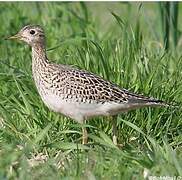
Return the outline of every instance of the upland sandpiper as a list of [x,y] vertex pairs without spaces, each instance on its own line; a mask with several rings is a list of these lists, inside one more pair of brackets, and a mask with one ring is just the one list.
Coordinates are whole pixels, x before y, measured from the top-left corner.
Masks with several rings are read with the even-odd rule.
[[[45,35],[42,27],[38,25],[27,25],[20,30],[17,34],[6,39],[18,39],[25,42],[32,47],[32,71],[35,84],[40,95],[43,101],[50,109],[54,111],[65,115],[73,119],[78,122],[83,124],[87,119],[96,116],[114,116],[120,113],[139,108],[143,107],[156,106],[168,106],[165,102],[152,98],[139,95],[132,93],[125,89],[122,89],[116,85],[99,77],[99,76],[84,70],[76,69],[70,66],[61,64],[56,64],[49,62],[46,53],[46,48]],[[83,135],[82,142],[83,144],[87,143],[87,130],[83,126]],[[114,120],[113,125],[113,140],[116,145],[116,123]]]

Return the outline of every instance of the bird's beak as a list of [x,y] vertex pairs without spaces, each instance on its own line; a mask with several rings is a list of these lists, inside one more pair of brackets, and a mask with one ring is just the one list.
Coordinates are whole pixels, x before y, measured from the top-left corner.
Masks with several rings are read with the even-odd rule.
[[15,35],[5,38],[5,40],[18,39],[22,38],[21,37],[21,35],[19,34],[15,34]]

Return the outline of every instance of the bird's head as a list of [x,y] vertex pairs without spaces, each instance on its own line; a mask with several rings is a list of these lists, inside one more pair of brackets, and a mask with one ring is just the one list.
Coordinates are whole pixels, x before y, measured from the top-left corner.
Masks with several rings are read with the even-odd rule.
[[25,42],[31,46],[35,46],[37,44],[44,44],[45,42],[45,36],[44,31],[42,27],[38,25],[28,25],[24,27],[18,32],[18,33],[10,37],[6,38],[7,39],[17,39]]

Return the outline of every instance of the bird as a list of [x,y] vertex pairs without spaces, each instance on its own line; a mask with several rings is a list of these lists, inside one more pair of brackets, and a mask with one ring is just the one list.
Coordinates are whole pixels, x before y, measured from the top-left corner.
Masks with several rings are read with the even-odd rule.
[[[24,42],[31,46],[32,52],[32,72],[34,81],[38,92],[42,100],[49,109],[53,111],[64,115],[70,118],[83,125],[85,124],[87,120],[97,116],[109,116],[114,117],[121,113],[136,109],[145,107],[170,106],[164,101],[134,93],[126,89],[122,88],[115,84],[102,78],[102,77],[86,70],[76,68],[70,65],[61,64],[57,64],[50,61],[47,56],[46,51],[46,38],[44,30],[40,25],[26,25],[16,34],[5,39],[16,39]],[[88,135],[86,127],[82,125],[82,144],[87,144],[88,140]],[[113,118],[113,143],[117,145],[117,135],[116,122],[115,118]]]

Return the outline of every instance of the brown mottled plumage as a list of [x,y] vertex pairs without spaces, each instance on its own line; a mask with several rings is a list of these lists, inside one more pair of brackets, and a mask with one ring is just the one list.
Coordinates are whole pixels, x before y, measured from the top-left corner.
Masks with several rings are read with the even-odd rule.
[[[54,111],[61,113],[75,120],[80,123],[82,123],[90,117],[102,115],[105,116],[112,116],[122,112],[143,107],[152,106],[169,106],[162,101],[147,97],[135,94],[123,89],[112,83],[103,79],[95,74],[82,70],[76,69],[66,65],[60,65],[49,62],[49,61],[46,55],[45,36],[43,29],[39,26],[29,25],[23,28],[15,35],[8,39],[19,39],[29,44],[32,48],[32,68],[33,76],[36,86],[41,97],[44,102],[48,107]],[[85,143],[87,138],[86,131],[87,130],[83,129],[84,135],[83,143]]]

